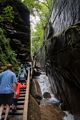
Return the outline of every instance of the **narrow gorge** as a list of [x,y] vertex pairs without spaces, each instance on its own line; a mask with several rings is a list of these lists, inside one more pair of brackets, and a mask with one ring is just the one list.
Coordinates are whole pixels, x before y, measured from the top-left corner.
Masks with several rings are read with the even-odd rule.
[[[44,82],[48,77],[48,79],[50,86],[51,94],[54,95],[54,98],[59,101],[58,106],[54,104],[51,104],[51,106],[40,106],[41,99],[43,98],[43,94],[41,97],[41,92],[42,91],[39,91],[40,96],[37,96],[35,93],[34,86],[37,86],[39,90],[40,90],[41,89],[39,85],[34,81],[36,81],[34,76],[32,76],[30,85],[30,90],[29,119],[27,120],[49,120],[49,116],[47,116],[47,112],[51,112],[51,120],[61,120],[64,116],[63,111],[67,111],[74,116],[74,119],[75,120],[80,120],[80,0],[54,0],[52,7],[50,9],[50,13],[47,24],[45,25],[44,30],[44,39],[42,48],[40,48],[38,52],[34,55],[34,59],[32,59],[31,52],[31,33],[30,14],[31,14],[27,7],[19,0],[2,0],[4,1],[0,1],[0,61],[3,65],[4,67],[7,63],[11,63],[15,66],[17,63],[18,65],[16,68],[20,67],[20,63],[23,63],[22,64],[27,61],[32,62],[32,64],[31,69],[33,73],[35,69],[35,67],[40,67],[38,68],[42,71],[39,71],[41,76],[45,78],[44,79],[39,76],[37,82],[45,83]],[[63,119],[66,120],[73,120],[73,119]],[[33,63],[36,61],[36,62],[35,66]],[[43,86],[46,88],[45,84]],[[45,75],[43,74],[41,73],[45,73]],[[42,78],[42,81],[38,81],[41,80]]]
[[[62,101],[62,103],[61,107],[63,110],[67,110],[69,111],[76,116],[78,116],[80,113],[80,4],[79,0],[76,0],[74,3],[74,0],[55,0],[52,10],[49,20],[49,21],[45,28],[45,36],[44,45],[37,55],[36,60],[40,62],[42,67],[44,68],[49,79],[51,86],[52,91],[57,98]],[[39,60],[38,58],[39,56]],[[45,62],[45,66],[44,64]],[[43,56],[45,57],[42,57]]]

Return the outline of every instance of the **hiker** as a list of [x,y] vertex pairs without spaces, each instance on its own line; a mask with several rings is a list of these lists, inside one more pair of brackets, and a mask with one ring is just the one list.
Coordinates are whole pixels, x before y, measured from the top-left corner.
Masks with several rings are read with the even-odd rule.
[[20,96],[20,90],[21,88],[24,89],[26,88],[26,85],[25,84],[21,84],[18,79],[18,82],[16,84],[16,94],[14,94],[12,106],[12,111],[13,113],[16,112],[17,108],[17,102]]
[[25,69],[24,68],[22,64],[18,74],[18,78],[21,84],[22,83],[26,83],[27,78],[27,74]]
[[24,69],[25,69],[27,74],[28,74],[28,71],[30,67],[30,64],[27,62],[26,61],[23,65]]
[[23,65],[23,66],[25,69],[26,71],[28,69],[29,65],[26,61]]
[[6,108],[5,113],[4,120],[7,120],[8,119],[8,115],[10,110],[10,105],[12,104],[13,94],[13,93],[16,94],[15,87],[16,89],[16,83],[17,81],[16,76],[14,72],[12,72],[12,65],[10,64],[7,65],[7,70],[3,71],[5,72],[0,73],[0,120],[1,120],[3,110],[6,105]]

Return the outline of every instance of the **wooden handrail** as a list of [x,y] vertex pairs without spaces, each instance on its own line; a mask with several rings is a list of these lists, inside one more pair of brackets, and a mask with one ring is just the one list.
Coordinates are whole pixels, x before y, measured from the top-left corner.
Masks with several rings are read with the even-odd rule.
[[24,107],[23,114],[23,120],[28,120],[28,110],[29,98],[30,85],[30,70],[28,70],[28,71],[27,84],[25,97]]

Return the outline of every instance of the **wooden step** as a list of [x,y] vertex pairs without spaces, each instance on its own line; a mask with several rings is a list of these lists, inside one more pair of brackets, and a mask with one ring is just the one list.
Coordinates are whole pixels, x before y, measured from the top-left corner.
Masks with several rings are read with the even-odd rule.
[[10,115],[23,115],[23,110],[15,110],[17,111],[13,113],[12,110],[11,110],[9,114]]
[[[24,105],[17,105],[17,110],[20,110],[24,108]],[[12,109],[12,106],[9,108]]]
[[[12,110],[10,110],[9,115],[14,115],[12,114],[17,115],[23,115],[23,109],[19,109],[19,111],[17,108],[16,112],[13,113]],[[5,110],[3,113],[4,116],[5,112]]]
[[25,94],[20,94],[20,97],[25,97]]
[[17,100],[20,101],[24,101],[25,99],[25,97],[21,97]]
[[27,92],[25,91],[20,91],[20,94],[25,94]]
[[17,105],[23,105],[24,103],[24,101],[17,101]]

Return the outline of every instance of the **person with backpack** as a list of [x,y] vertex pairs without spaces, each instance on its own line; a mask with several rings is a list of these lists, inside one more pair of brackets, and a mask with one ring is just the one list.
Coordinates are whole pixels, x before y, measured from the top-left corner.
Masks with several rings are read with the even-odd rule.
[[25,68],[27,75],[28,73],[28,69],[29,71],[30,66],[29,62],[25,62],[23,65],[23,67]]
[[16,94],[16,90],[15,92],[16,88],[16,81],[17,83],[16,75],[12,70],[12,65],[10,64],[7,65],[7,70],[5,70],[5,71],[0,73],[0,120],[2,119],[2,115],[4,107],[6,106],[5,114],[4,119],[5,120],[9,119],[8,118],[8,116],[10,109],[10,105],[12,104],[13,94]]
[[25,69],[24,68],[22,64],[18,74],[18,78],[20,83],[26,83],[27,78],[27,74]]

